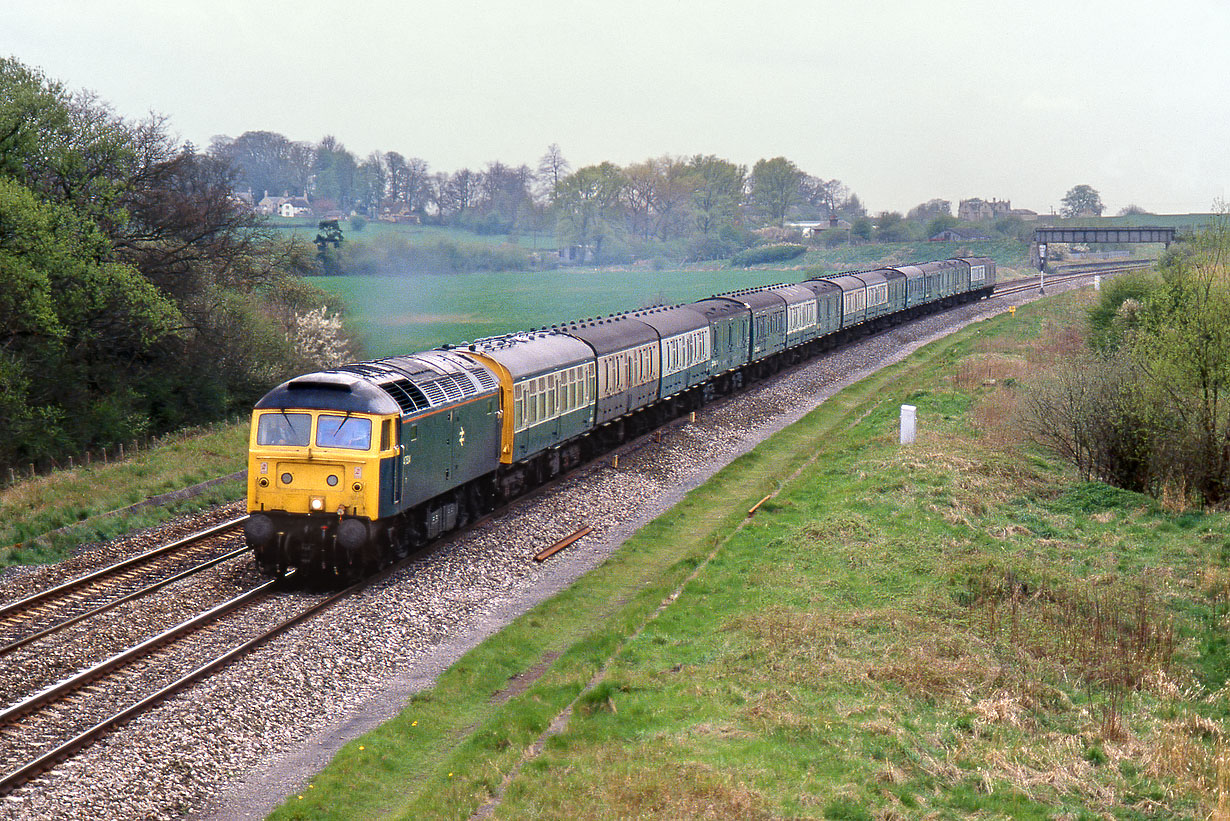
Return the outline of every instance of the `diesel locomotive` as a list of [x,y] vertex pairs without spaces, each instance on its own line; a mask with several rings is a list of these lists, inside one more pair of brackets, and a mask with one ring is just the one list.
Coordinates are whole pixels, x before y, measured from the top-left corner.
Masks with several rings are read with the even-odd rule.
[[293,378],[273,389],[255,405],[251,426],[245,535],[263,572],[277,576],[294,567],[311,577],[351,578],[367,574],[601,453],[703,404],[839,343],[917,316],[990,295],[996,280],[996,265],[990,258],[962,258],[839,274],[722,294],[686,304],[645,309],[479,340],[465,345],[359,363]]

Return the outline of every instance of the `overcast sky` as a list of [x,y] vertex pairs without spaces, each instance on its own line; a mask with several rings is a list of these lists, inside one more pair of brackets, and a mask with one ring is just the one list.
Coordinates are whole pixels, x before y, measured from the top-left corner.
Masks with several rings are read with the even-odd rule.
[[435,171],[482,167],[491,160],[535,166],[548,144],[557,142],[574,168],[608,159],[621,165],[664,154],[714,154],[750,166],[759,158],[784,155],[812,175],[845,181],[871,211],[907,209],[927,199],[998,198],[1047,214],[1073,185],[1086,182],[1099,190],[1111,214],[1130,202],[1164,214],[1206,210],[1230,188],[1230,4],[1224,0],[1081,2],[782,0],[751,2],[524,0],[519,2],[324,0],[4,0],[0,5],[0,54],[9,54],[73,88],[91,88],[124,116],[165,113],[182,138],[206,147],[212,135],[267,129],[312,143],[331,133],[357,154],[391,150],[426,159]]

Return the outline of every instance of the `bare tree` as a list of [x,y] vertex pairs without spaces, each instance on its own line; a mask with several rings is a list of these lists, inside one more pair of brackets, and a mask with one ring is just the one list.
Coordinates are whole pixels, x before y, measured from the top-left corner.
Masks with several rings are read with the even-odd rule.
[[558,144],[552,142],[540,159],[537,170],[540,187],[539,195],[543,200],[550,199],[561,180],[571,172],[571,167],[569,163],[564,157]]

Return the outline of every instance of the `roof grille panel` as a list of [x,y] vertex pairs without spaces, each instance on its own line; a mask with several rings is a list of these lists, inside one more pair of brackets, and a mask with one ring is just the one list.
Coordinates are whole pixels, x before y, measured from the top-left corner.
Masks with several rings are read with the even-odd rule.
[[431,406],[426,397],[420,389],[408,380],[403,379],[381,384],[380,387],[392,396],[397,402],[403,413],[409,413],[426,409]]
[[429,401],[432,406],[443,404],[447,401],[447,397],[445,393],[436,382],[422,382],[419,386]]
[[498,386],[497,379],[485,368],[480,370],[472,371],[471,374],[476,377],[482,391],[493,390]]

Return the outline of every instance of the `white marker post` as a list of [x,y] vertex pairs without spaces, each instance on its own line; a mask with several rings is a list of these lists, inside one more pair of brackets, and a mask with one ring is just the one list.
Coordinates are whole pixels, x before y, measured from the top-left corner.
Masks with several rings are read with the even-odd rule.
[[913,444],[916,434],[916,406],[902,404],[900,412],[900,444]]
[[1101,278],[1099,274],[1095,274],[1093,278],[1093,283],[1095,291],[1100,291],[1100,284]]

